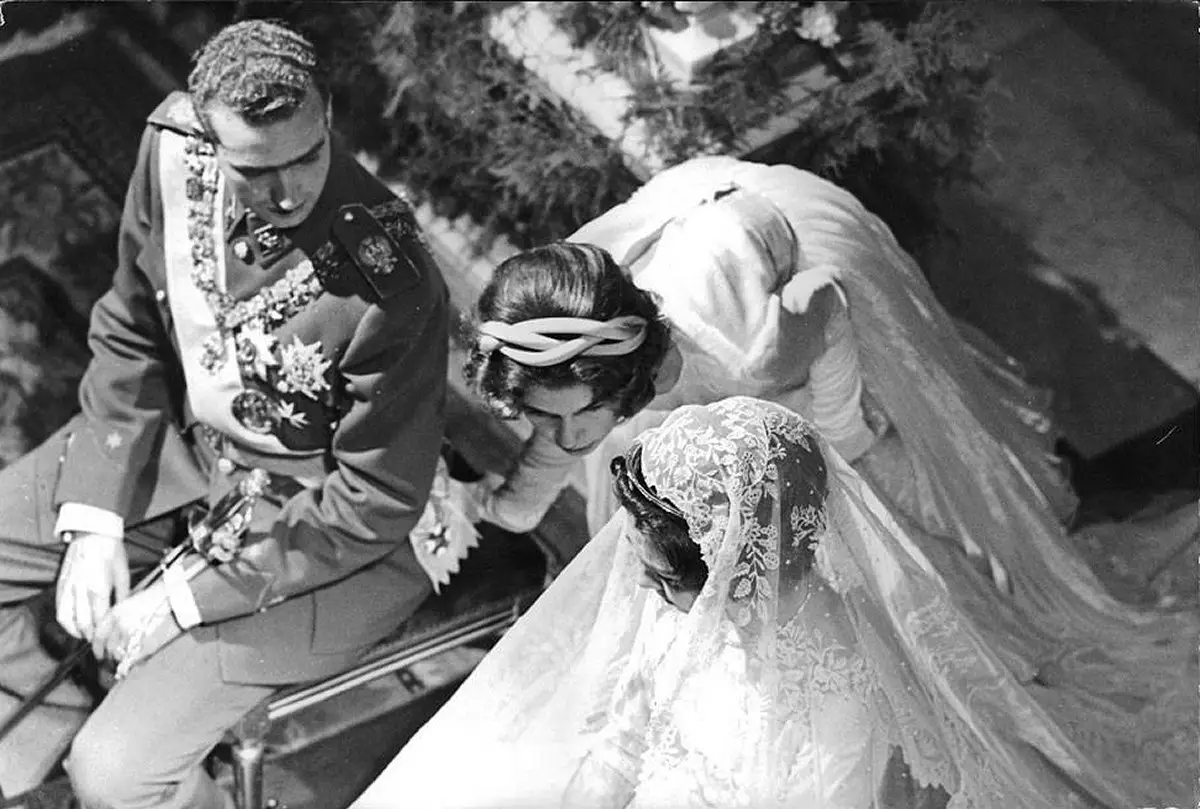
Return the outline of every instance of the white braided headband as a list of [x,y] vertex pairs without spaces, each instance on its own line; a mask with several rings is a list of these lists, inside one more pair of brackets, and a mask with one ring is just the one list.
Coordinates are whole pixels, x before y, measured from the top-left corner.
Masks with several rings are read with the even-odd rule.
[[647,321],[638,315],[627,315],[604,321],[574,317],[556,317],[532,319],[513,324],[496,321],[483,322],[478,328],[481,337],[477,346],[485,353],[498,350],[505,356],[520,364],[535,367],[551,366],[582,356],[619,356],[629,354],[645,342]]

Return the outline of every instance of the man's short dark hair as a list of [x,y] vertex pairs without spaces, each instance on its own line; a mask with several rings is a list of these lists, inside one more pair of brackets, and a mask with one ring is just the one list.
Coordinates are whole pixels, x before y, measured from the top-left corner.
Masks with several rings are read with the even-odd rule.
[[196,54],[194,67],[189,77],[189,91],[198,115],[207,127],[205,112],[209,104],[219,101],[251,125],[264,125],[291,118],[304,103],[310,88],[315,88],[324,102],[329,94],[325,79],[313,45],[306,37],[279,22],[256,19],[235,23],[219,31]]

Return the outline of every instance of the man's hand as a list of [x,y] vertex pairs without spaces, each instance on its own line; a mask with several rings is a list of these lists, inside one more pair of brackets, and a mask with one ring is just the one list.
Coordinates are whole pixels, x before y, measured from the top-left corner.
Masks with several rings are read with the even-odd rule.
[[97,659],[111,659],[122,664],[120,670],[126,671],[139,661],[149,657],[183,632],[172,615],[165,585],[159,581],[119,602],[99,622],[91,644]]
[[56,593],[56,618],[68,633],[77,638],[92,640],[98,625],[114,604],[125,598],[130,591],[130,571],[123,538],[83,533],[76,535],[69,545],[57,580]]

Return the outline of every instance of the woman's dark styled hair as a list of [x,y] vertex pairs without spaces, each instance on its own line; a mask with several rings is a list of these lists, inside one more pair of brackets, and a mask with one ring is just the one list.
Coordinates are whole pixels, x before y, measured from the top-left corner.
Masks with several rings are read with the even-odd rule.
[[646,339],[635,351],[621,356],[580,357],[549,367],[527,367],[503,355],[499,350],[481,351],[478,332],[470,335],[470,350],[464,369],[465,378],[496,413],[509,419],[519,415],[525,392],[536,386],[555,389],[582,383],[591,389],[594,401],[613,404],[618,416],[631,416],[647,405],[655,396],[655,378],[669,345],[669,330],[652,295],[638,288],[607,251],[591,245],[558,242],[524,251],[500,263],[478,301],[472,326],[491,320],[513,324],[532,319],[552,317],[577,317],[605,321],[619,316],[637,315],[647,320]]
[[637,528],[667,566],[672,586],[691,592],[700,593],[707,579],[709,571],[702,557],[699,545],[691,539],[687,521],[666,511],[661,504],[645,494],[652,491],[642,478],[641,463],[641,446],[635,445],[626,455],[614,458],[610,467],[613,478],[614,491],[620,503],[632,517]]
[[198,51],[188,82],[188,89],[198,116],[207,129],[206,108],[214,102],[222,103],[251,125],[265,125],[289,119],[303,104],[311,87],[317,90],[323,102],[328,100],[328,85],[312,43],[301,34],[279,22],[256,19],[231,24],[217,33]]

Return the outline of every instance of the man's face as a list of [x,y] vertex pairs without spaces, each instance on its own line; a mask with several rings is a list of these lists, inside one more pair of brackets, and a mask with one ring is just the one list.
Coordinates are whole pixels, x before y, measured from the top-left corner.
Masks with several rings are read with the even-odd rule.
[[330,134],[327,110],[316,90],[310,88],[308,97],[291,118],[262,125],[251,125],[221,102],[212,102],[205,110],[211,131],[216,138],[218,162],[230,189],[244,205],[269,224],[283,228],[298,226],[311,213],[327,179],[330,163]]

